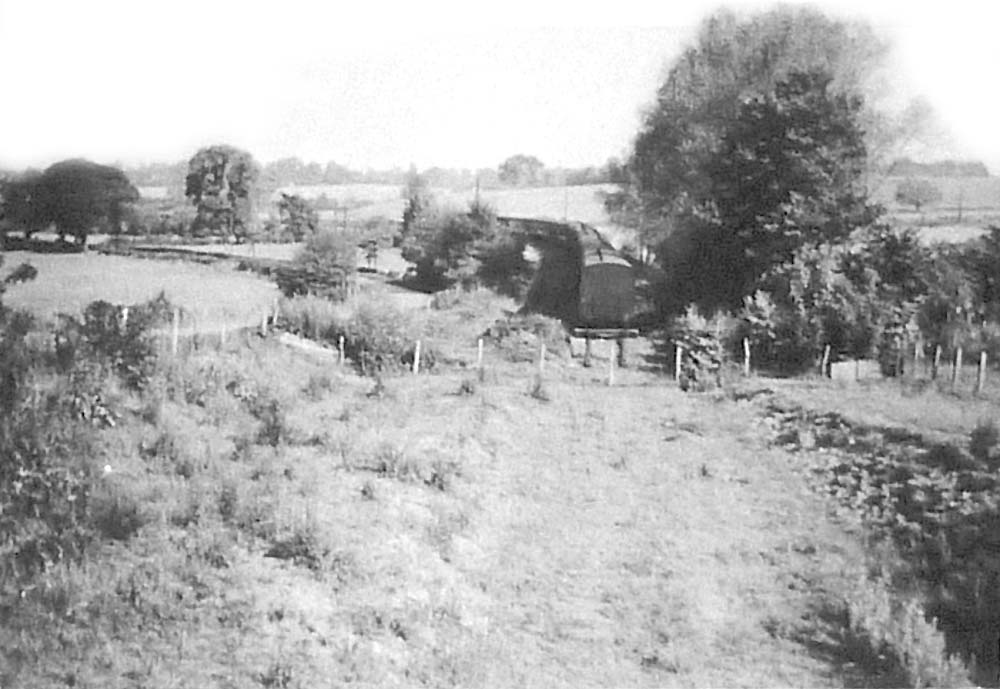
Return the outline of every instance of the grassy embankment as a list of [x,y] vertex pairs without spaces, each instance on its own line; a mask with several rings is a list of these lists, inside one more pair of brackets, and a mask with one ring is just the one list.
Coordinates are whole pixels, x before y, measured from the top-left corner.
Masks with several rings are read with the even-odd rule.
[[[336,363],[334,356],[286,347],[273,338],[187,352],[180,359],[162,358],[146,391],[132,393],[108,381],[104,403],[120,415],[116,427],[93,431],[93,450],[83,458],[96,478],[93,518],[98,539],[80,562],[55,565],[26,590],[4,592],[0,674],[5,686],[324,686],[348,681],[370,686],[644,686],[899,684],[916,676],[903,651],[933,665],[934,636],[917,623],[919,649],[882,645],[875,623],[893,629],[892,610],[876,607],[866,617],[847,619],[859,591],[886,592],[868,579],[856,523],[828,519],[825,499],[809,489],[808,463],[773,443],[772,431],[759,423],[761,403],[741,394],[685,395],[643,365],[619,372],[616,387],[607,388],[603,368],[582,369],[553,343],[542,386],[537,385],[532,337],[488,343],[484,374],[475,373],[476,337],[511,304],[483,294],[438,300],[443,308],[405,317],[407,336],[419,335],[439,358],[431,374],[386,376],[378,383]],[[304,308],[286,305],[287,318]]]

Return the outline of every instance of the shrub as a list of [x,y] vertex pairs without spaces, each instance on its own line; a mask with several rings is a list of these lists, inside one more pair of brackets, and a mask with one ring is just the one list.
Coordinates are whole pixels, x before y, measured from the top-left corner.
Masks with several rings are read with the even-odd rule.
[[0,558],[0,585],[9,581],[22,582],[64,560],[80,557],[91,536],[86,518],[91,490],[91,482],[84,468],[76,463],[75,458],[92,454],[91,438],[85,427],[52,411],[46,403],[35,405],[24,402],[0,418]]
[[970,454],[981,462],[989,464],[994,469],[1000,461],[1000,457],[996,451],[1000,441],[1000,430],[992,419],[987,419],[979,421],[971,433],[969,447]]
[[541,342],[546,343],[547,355],[557,356],[566,349],[567,335],[565,328],[559,320],[538,314],[528,314],[508,317],[496,321],[483,333],[483,337],[488,340],[509,360],[515,362],[537,361]]
[[294,259],[291,266],[279,266],[275,271],[275,278],[279,288],[286,297],[310,294],[343,301],[348,295],[351,281],[356,270],[357,256],[357,237],[327,229],[310,233],[304,245]]
[[735,325],[734,321],[720,314],[707,319],[692,307],[682,316],[674,319],[669,328],[669,336],[672,341],[683,348],[683,356],[679,376],[681,389],[698,391],[720,386],[722,368],[728,357],[726,343],[731,340]]
[[127,541],[147,522],[147,517],[143,513],[139,501],[121,485],[109,482],[93,492],[91,498],[91,520],[94,526],[103,537],[114,540]]
[[117,373],[130,388],[139,389],[148,383],[156,364],[155,328],[168,322],[172,309],[162,292],[158,297],[146,303],[128,307],[127,321],[125,317],[125,306],[99,301],[93,302],[86,307],[80,320],[68,315],[61,315],[62,323],[56,334],[57,344],[56,349],[57,359],[64,368],[70,368],[83,359],[104,363]]
[[[422,338],[422,329],[416,319],[385,299],[371,298],[360,299],[349,307],[339,306],[315,297],[297,297],[282,301],[282,315],[291,330],[324,340],[335,346],[343,335],[346,356],[352,359],[360,371],[368,376],[402,369],[412,363],[416,341]],[[434,367],[438,354],[424,343],[421,350],[421,369],[426,370]]]

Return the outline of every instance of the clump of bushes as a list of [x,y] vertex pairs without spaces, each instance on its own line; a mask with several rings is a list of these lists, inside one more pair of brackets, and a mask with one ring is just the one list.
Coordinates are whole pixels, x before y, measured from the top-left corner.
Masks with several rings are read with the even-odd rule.
[[356,236],[327,229],[320,229],[309,234],[304,245],[289,266],[278,266],[274,271],[274,276],[279,288],[286,297],[309,294],[340,301],[347,298],[356,268],[358,249]]
[[720,386],[722,370],[728,360],[727,343],[731,342],[734,329],[733,320],[719,314],[710,319],[705,317],[692,307],[682,316],[674,319],[669,328],[668,333],[669,338],[675,345],[683,348],[679,378],[681,389],[687,391],[702,391]]
[[537,361],[541,343],[545,343],[548,356],[560,356],[567,348],[567,335],[565,327],[559,320],[538,314],[520,314],[497,320],[483,333],[483,338],[487,340],[508,360],[514,362]]
[[1000,463],[1000,429],[992,419],[986,419],[979,422],[970,434],[969,451],[977,460],[986,464],[992,469],[996,469]]
[[[281,305],[281,318],[287,329],[325,342],[334,347],[339,346],[340,337],[344,338],[345,354],[363,374],[376,376],[383,373],[397,371],[413,364],[416,343],[423,335],[422,326],[413,315],[401,310],[386,299],[374,298],[360,299],[349,306],[339,306],[313,296],[284,299]],[[434,349],[423,343],[421,349],[421,370],[433,369],[438,358]]]
[[169,322],[173,308],[162,293],[158,297],[145,303],[128,307],[103,301],[93,302],[86,307],[81,318],[65,315],[61,315],[61,323],[56,333],[56,359],[62,369],[67,371],[84,361],[102,364],[118,374],[128,387],[139,390],[148,383],[155,369],[157,354],[154,329]]

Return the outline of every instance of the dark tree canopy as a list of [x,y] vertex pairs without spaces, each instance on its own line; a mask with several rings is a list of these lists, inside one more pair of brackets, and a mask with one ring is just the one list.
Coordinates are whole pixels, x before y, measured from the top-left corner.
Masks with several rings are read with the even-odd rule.
[[746,99],[769,93],[790,73],[822,70],[830,75],[832,90],[857,94],[885,53],[886,47],[865,25],[836,21],[811,8],[785,7],[744,18],[723,10],[706,19],[694,44],[672,66],[637,136],[629,165],[635,178],[634,192],[641,200],[651,227],[661,235],[671,230],[676,216],[702,203],[712,190],[707,170],[720,149],[723,138]]
[[73,159],[55,163],[40,174],[28,174],[7,182],[3,189],[5,221],[9,229],[21,229],[28,235],[53,224],[62,239],[71,234],[82,245],[91,231],[98,227],[112,233],[118,232],[130,206],[139,200],[138,191],[120,169],[79,159]]
[[769,94],[745,100],[721,141],[718,153],[704,164],[705,189],[702,203],[685,214],[679,214],[676,230],[665,239],[660,249],[671,276],[673,297],[683,303],[694,302],[708,308],[735,309],[760,286],[758,280],[774,266],[791,260],[799,247],[841,241],[856,229],[873,223],[879,210],[869,205],[862,180],[866,160],[862,132],[856,122],[861,100],[832,91],[829,75],[814,72],[792,74]]
[[288,235],[297,243],[318,230],[319,226],[319,214],[309,201],[297,195],[282,193],[278,206],[283,232]]
[[200,150],[189,160],[185,194],[196,207],[198,213],[193,227],[196,232],[213,234],[217,233],[241,241],[250,235],[252,219],[254,187],[259,176],[259,168],[250,153],[227,145],[215,145]]

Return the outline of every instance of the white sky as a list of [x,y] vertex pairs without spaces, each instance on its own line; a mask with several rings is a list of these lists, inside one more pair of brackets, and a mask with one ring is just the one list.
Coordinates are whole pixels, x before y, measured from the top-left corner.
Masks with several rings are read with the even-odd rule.
[[[0,167],[42,166],[65,157],[82,156],[101,162],[173,161],[187,158],[201,145],[223,141],[248,149],[260,162],[291,155],[321,162],[333,160],[352,167],[494,167],[513,153],[534,154],[549,166],[599,164],[626,151],[667,64],[691,36],[698,23],[718,3],[622,0],[599,4],[511,0],[489,3],[466,0],[354,0],[350,3],[291,0],[265,3],[242,0],[0,0]],[[1000,174],[1000,88],[995,79],[1000,62],[1000,10],[987,9],[992,3],[930,3],[839,0],[817,4],[834,15],[864,17],[888,34],[897,47],[900,89],[926,96],[953,135],[955,147],[945,153],[978,157]],[[761,7],[762,3],[736,2],[733,7]]]

